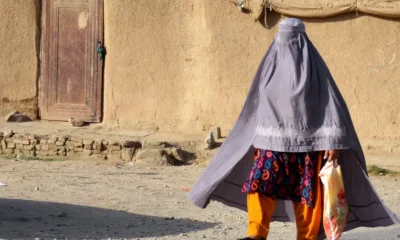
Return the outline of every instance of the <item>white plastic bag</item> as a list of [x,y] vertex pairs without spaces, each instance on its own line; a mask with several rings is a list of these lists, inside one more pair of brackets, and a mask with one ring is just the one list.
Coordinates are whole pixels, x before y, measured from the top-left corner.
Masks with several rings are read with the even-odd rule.
[[343,180],[340,166],[334,166],[334,161],[330,161],[332,162],[327,162],[321,170],[319,175],[324,186],[324,195],[323,218],[323,224],[325,232],[327,239],[332,240],[338,240],[341,236],[346,226],[348,217],[348,206],[346,198]]

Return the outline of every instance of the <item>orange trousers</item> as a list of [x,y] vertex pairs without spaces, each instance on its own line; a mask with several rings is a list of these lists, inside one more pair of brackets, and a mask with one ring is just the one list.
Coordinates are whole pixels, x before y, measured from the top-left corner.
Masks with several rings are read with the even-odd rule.
[[[315,188],[314,193],[315,199],[314,208],[310,208],[306,204],[293,202],[295,216],[297,229],[297,240],[315,240],[317,239],[321,223],[323,207],[323,192],[322,185],[319,179],[319,173],[322,163],[322,153],[318,156],[317,173],[315,176],[314,183]],[[261,193],[255,192],[249,192],[247,196],[248,216],[248,236],[258,236],[267,238],[269,231],[273,213],[276,206],[276,200],[265,196]]]

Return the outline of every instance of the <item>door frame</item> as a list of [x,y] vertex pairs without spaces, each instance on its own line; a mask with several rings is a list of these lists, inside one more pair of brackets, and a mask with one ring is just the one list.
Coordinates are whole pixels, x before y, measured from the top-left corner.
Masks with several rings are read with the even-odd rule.
[[[40,70],[38,84],[38,110],[39,119],[43,120],[58,121],[67,121],[67,118],[59,119],[49,116],[43,119],[44,112],[47,112],[49,107],[47,102],[49,81],[50,81],[49,77],[50,45],[50,18],[49,13],[50,9],[50,0],[39,0],[41,1],[40,46],[39,60]],[[104,115],[104,76],[104,70],[105,58],[101,62],[99,61],[97,68],[98,79],[96,86],[96,91],[93,95],[97,100],[95,104],[98,111],[97,117],[90,119],[82,119],[89,122],[99,123],[102,122]],[[98,14],[98,24],[97,39],[102,42],[104,47],[104,0],[93,0],[98,2],[97,6],[100,8],[97,10]],[[97,55],[96,55],[94,59],[97,59]],[[93,49],[94,53],[95,49]]]

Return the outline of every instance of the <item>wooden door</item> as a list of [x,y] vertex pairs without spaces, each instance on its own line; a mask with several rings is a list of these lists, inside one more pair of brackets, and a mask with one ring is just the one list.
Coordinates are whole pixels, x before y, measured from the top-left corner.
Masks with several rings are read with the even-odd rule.
[[96,50],[99,42],[103,43],[103,0],[42,0],[42,31],[41,54],[41,76],[39,84],[39,105],[41,118],[47,120],[57,120],[66,121],[70,117],[90,122],[100,122],[102,115],[102,86],[103,60],[99,60],[98,54]]

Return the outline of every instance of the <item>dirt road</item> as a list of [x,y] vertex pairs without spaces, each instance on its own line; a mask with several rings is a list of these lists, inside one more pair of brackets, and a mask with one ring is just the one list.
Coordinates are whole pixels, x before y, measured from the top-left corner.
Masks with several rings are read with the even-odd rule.
[[[86,161],[59,161],[52,162],[30,161],[0,160],[0,182],[8,185],[0,188],[0,238],[5,239],[165,239],[224,239],[229,240],[244,236],[246,232],[246,213],[213,202],[205,211],[196,207],[187,201],[185,187],[190,187],[201,173],[202,169],[196,166],[172,167],[159,167],[155,168],[132,165],[115,165]],[[371,179],[389,208],[400,214],[400,181],[387,177],[380,177]],[[295,239],[295,229],[292,223],[272,223],[271,239]],[[388,234],[382,237],[378,232],[376,237],[367,239],[397,239],[397,229],[385,230]],[[374,235],[362,228],[345,239],[364,239],[360,234]]]

